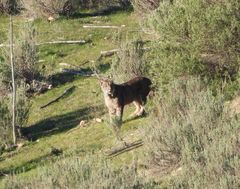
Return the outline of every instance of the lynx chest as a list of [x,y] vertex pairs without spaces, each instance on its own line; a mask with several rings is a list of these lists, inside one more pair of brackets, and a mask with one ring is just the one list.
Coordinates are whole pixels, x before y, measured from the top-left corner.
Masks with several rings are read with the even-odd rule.
[[104,95],[105,104],[108,108],[109,109],[117,109],[119,106],[118,98],[111,98],[110,96],[106,95]]

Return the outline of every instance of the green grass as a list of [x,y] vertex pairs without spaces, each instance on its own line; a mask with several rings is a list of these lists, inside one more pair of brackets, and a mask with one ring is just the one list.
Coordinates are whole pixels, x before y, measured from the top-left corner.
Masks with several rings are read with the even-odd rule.
[[[2,154],[0,161],[0,172],[9,173],[13,172],[18,173],[19,177],[31,178],[36,172],[37,168],[41,166],[47,166],[53,163],[60,158],[70,157],[75,154],[83,158],[87,154],[102,154],[108,149],[116,144],[116,140],[111,130],[107,125],[108,116],[103,102],[103,98],[98,81],[94,78],[83,77],[60,72],[61,67],[58,63],[66,63],[78,66],[87,61],[96,60],[99,56],[101,50],[105,50],[112,49],[117,47],[114,38],[118,31],[114,29],[83,29],[82,24],[115,25],[120,26],[125,23],[124,32],[138,27],[131,12],[117,12],[108,16],[88,17],[69,19],[61,18],[50,24],[44,20],[37,20],[33,23],[37,32],[37,41],[41,42],[59,40],[77,40],[82,39],[92,41],[84,45],[47,45],[39,47],[39,59],[44,61],[38,64],[43,74],[52,78],[55,84],[54,88],[42,95],[36,96],[31,99],[32,103],[28,124],[25,130],[29,139],[21,149],[14,151]],[[122,134],[128,141],[132,141],[141,137],[139,130],[140,126],[146,124],[147,118],[141,118],[123,123]],[[124,154],[112,159],[113,165],[120,167],[124,164],[130,163],[134,156],[138,155],[142,156],[142,148]],[[66,89],[72,86],[75,86],[74,90],[69,94],[57,102],[41,110],[40,107],[58,96]],[[0,23],[1,43],[7,40],[8,17],[0,17]],[[14,17],[14,23],[17,32],[22,27],[23,21],[20,17]],[[63,155],[57,157],[51,154],[51,148],[63,149]],[[87,127],[78,127],[81,120],[87,120],[89,123]],[[123,115],[125,121],[133,108],[127,108]],[[102,118],[106,121],[102,123],[95,123],[91,120],[98,117]],[[112,60],[106,59],[99,63],[106,65]],[[87,68],[92,66],[90,62],[80,67]],[[5,180],[2,176],[0,180]]]

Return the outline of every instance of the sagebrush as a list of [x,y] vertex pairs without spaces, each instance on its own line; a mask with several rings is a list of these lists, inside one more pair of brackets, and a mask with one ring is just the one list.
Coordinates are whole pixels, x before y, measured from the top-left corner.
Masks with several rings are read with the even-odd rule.
[[126,189],[135,188],[133,189],[147,188],[151,186],[151,183],[145,185],[136,171],[136,167],[132,166],[127,166],[117,170],[112,167],[111,162],[107,160],[102,157],[92,156],[87,156],[86,158],[72,157],[69,159],[63,159],[58,161],[52,165],[41,168],[39,168],[37,172],[37,176],[30,180],[30,181],[23,178],[21,179],[15,176],[12,176],[7,179],[5,183],[5,189],[25,188],[34,189],[42,188],[46,189],[59,188],[63,188],[100,189],[108,188],[111,189],[117,188],[122,189]]
[[171,184],[173,188],[232,188],[240,188],[239,178],[240,174],[239,167],[240,169],[239,151],[240,147],[239,142],[239,119],[235,117],[230,117],[228,111],[224,111],[223,95],[220,92],[216,97],[206,86],[205,88],[200,79],[188,78],[188,80],[178,80],[169,85],[168,89],[165,93],[161,93],[156,101],[156,108],[153,113],[152,122],[146,131],[146,150],[150,156],[150,162],[154,170],[159,174],[163,176],[169,174],[176,174],[172,179]]

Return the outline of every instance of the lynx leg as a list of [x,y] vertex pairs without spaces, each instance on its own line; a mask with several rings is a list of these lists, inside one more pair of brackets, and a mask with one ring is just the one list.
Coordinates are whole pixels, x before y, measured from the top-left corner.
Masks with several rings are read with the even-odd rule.
[[123,108],[116,108],[118,109],[114,109],[114,111],[109,112],[110,116],[110,123],[113,129],[113,133],[115,134],[117,140],[122,142],[123,140],[121,136],[120,135],[120,130],[122,123]]
[[136,109],[130,116],[130,117],[134,117],[137,116],[137,115],[141,108],[141,104],[139,102],[135,101],[133,101],[134,105],[135,105]]
[[117,108],[116,111],[116,115],[121,123],[122,121],[123,111],[123,107],[121,108]]
[[138,112],[137,111],[137,116],[142,116],[144,114],[145,110],[144,109],[144,105],[142,105],[146,103],[146,97],[142,97],[141,95],[140,100],[141,103],[138,104],[140,104],[140,108]]
[[144,107],[143,105],[140,105],[140,109],[137,114],[137,116],[142,116],[144,113],[145,112]]

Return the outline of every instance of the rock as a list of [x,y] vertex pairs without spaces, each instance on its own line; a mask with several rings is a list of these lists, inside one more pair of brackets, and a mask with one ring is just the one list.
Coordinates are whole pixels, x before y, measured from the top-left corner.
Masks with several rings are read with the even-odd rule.
[[21,148],[26,144],[23,143],[18,143],[17,146],[17,150],[19,150]]
[[82,120],[81,122],[80,120],[79,126],[82,127],[86,127],[87,123],[87,121],[86,120]]
[[50,22],[52,22],[56,19],[55,18],[51,16],[50,16],[47,18],[48,22],[52,23]]
[[95,118],[95,121],[98,123],[100,123],[104,121],[100,118]]

